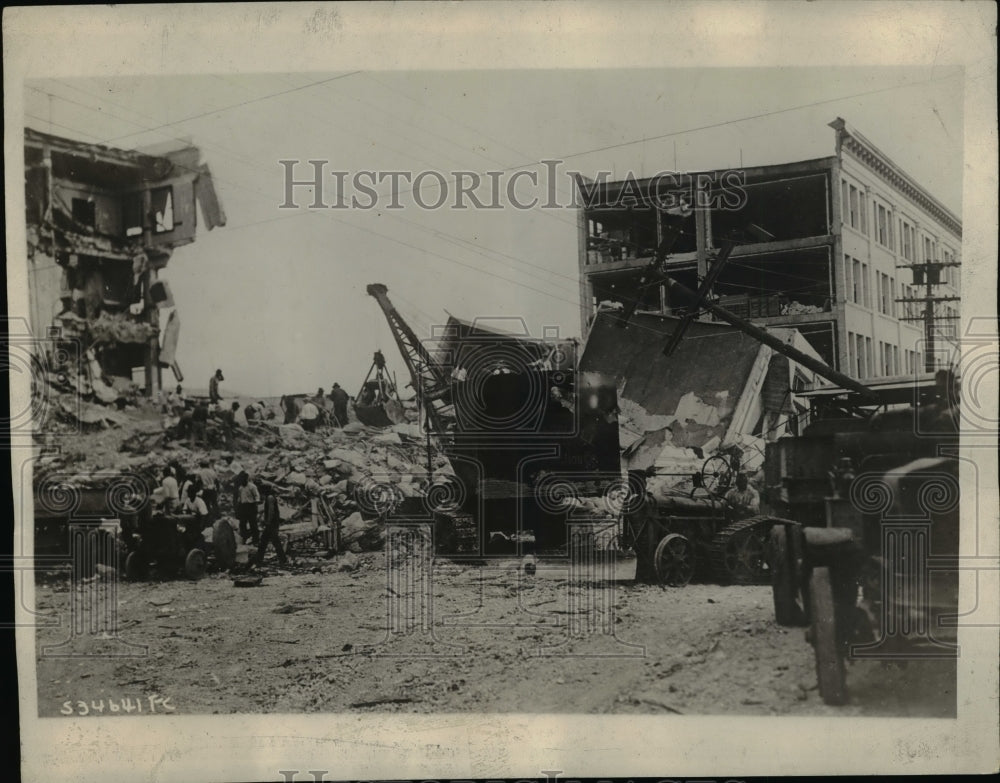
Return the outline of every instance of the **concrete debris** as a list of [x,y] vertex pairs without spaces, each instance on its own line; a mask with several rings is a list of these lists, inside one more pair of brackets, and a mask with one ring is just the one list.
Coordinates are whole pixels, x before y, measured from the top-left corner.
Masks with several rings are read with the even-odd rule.
[[[279,535],[300,552],[305,545],[320,558],[339,535],[339,551],[358,553],[382,549],[385,539],[384,511],[371,506],[361,489],[371,480],[396,485],[402,498],[418,498],[428,484],[426,439],[406,436],[406,425],[399,425],[401,432],[374,429],[355,422],[343,429],[324,428],[310,433],[297,424],[281,424],[276,421],[255,421],[252,426],[236,426],[228,435],[210,418],[204,434],[194,438],[175,425],[164,428],[159,405],[150,401],[122,410],[86,402],[75,395],[61,394],[54,398],[56,411],[67,432],[86,430],[87,438],[68,439],[56,452],[42,447],[33,474],[37,498],[51,491],[51,482],[89,490],[106,490],[125,476],[142,483],[153,497],[169,464],[189,474],[200,469],[206,459],[219,481],[217,514],[235,528],[234,481],[242,472],[248,473],[261,489],[268,486],[278,495],[281,520]],[[429,456],[436,476],[450,472],[449,461],[434,449]],[[237,560],[244,564],[253,558],[257,549],[245,546],[238,535]],[[105,492],[97,492],[95,503],[104,499]]]

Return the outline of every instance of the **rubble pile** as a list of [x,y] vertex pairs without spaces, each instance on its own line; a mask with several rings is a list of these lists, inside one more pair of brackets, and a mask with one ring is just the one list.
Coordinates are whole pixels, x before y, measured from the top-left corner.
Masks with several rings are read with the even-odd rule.
[[34,469],[35,499],[54,488],[111,489],[115,485],[132,487],[139,495],[157,488],[168,464],[191,473],[206,459],[223,486],[218,499],[218,515],[236,527],[233,490],[235,478],[245,470],[259,487],[270,486],[278,498],[282,522],[280,533],[290,542],[308,539],[320,529],[338,526],[341,551],[361,552],[382,549],[384,534],[379,493],[391,492],[396,497],[419,497],[435,479],[452,474],[447,458],[429,446],[419,427],[409,422],[376,429],[353,420],[342,428],[328,427],[309,433],[296,423],[282,424],[274,420],[237,426],[227,441],[222,424],[210,417],[203,442],[180,433],[175,425],[165,428],[157,407],[151,404],[137,412],[127,413],[94,404],[89,407],[114,415],[113,426],[119,428],[117,439],[99,431],[71,441],[68,448],[42,452]]

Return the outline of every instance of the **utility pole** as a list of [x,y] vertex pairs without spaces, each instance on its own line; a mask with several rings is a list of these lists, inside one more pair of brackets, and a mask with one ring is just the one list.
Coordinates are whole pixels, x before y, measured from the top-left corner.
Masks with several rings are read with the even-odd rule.
[[941,270],[946,267],[961,267],[959,262],[926,261],[918,264],[897,265],[897,268],[907,268],[913,271],[914,286],[924,285],[924,297],[912,298],[897,298],[896,303],[923,303],[923,313],[918,316],[900,318],[901,321],[923,321],[926,347],[925,353],[924,370],[929,373],[935,371],[935,355],[936,321],[947,320],[956,320],[959,316],[944,316],[936,314],[935,305],[940,302],[961,301],[959,296],[935,296],[934,287],[940,284]]

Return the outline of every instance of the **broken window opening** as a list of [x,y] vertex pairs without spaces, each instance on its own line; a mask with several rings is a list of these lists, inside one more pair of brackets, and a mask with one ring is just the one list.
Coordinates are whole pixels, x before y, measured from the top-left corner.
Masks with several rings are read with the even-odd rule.
[[[832,320],[806,324],[800,324],[795,327],[828,366],[840,370],[837,357],[835,331],[835,324]],[[797,370],[794,390],[799,391],[807,381],[804,375],[800,378]],[[798,384],[801,379],[802,385]]]
[[71,202],[72,220],[80,226],[93,230],[96,225],[96,204],[92,198],[81,198],[73,197]]
[[720,296],[720,305],[740,317],[748,319],[830,312],[832,308],[833,298],[830,281],[830,267],[827,249],[820,248],[812,251],[788,251],[780,253],[743,256],[730,260],[715,285],[715,293]]
[[657,213],[653,208],[637,209],[617,209],[606,208],[591,210],[586,213],[588,221],[587,264],[599,264],[639,258],[652,258],[655,254],[658,243],[656,225]]
[[721,239],[732,234],[744,232],[749,224],[755,224],[765,229],[774,238],[767,241],[776,241],[825,235],[828,231],[826,188],[826,174],[820,174],[804,177],[746,184],[743,188],[747,197],[745,203],[737,210],[724,206],[714,209],[711,214],[712,236],[717,247]]
[[130,237],[141,236],[143,232],[143,222],[142,218],[143,208],[143,197],[141,193],[125,195],[122,200],[122,222],[124,229],[125,236]]
[[615,275],[599,275],[591,278],[595,303],[598,307],[603,303],[621,304],[625,308],[635,302],[637,311],[661,312],[661,285],[652,283],[652,279],[639,271]]
[[132,264],[127,261],[103,259],[100,264],[102,285],[103,303],[106,307],[113,309],[122,309],[128,306],[132,300],[133,288],[134,290]]
[[150,193],[151,201],[151,210],[153,218],[153,227],[154,233],[166,233],[174,230],[173,191],[171,186],[153,189]]
[[741,187],[746,193],[746,202],[736,210],[721,203],[711,210],[711,227],[714,246],[719,246],[721,240],[735,232],[744,232],[749,224],[754,224],[763,228],[777,241],[827,235],[829,229],[827,195],[827,175],[822,173],[802,177],[746,184]]

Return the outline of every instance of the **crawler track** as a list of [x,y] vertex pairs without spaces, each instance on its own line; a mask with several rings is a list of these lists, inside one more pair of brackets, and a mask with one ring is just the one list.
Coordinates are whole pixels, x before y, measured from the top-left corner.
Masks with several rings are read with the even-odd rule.
[[724,584],[767,584],[771,581],[767,553],[770,530],[776,520],[770,517],[756,516],[735,522],[718,531],[713,538],[709,548],[710,565],[714,578]]

